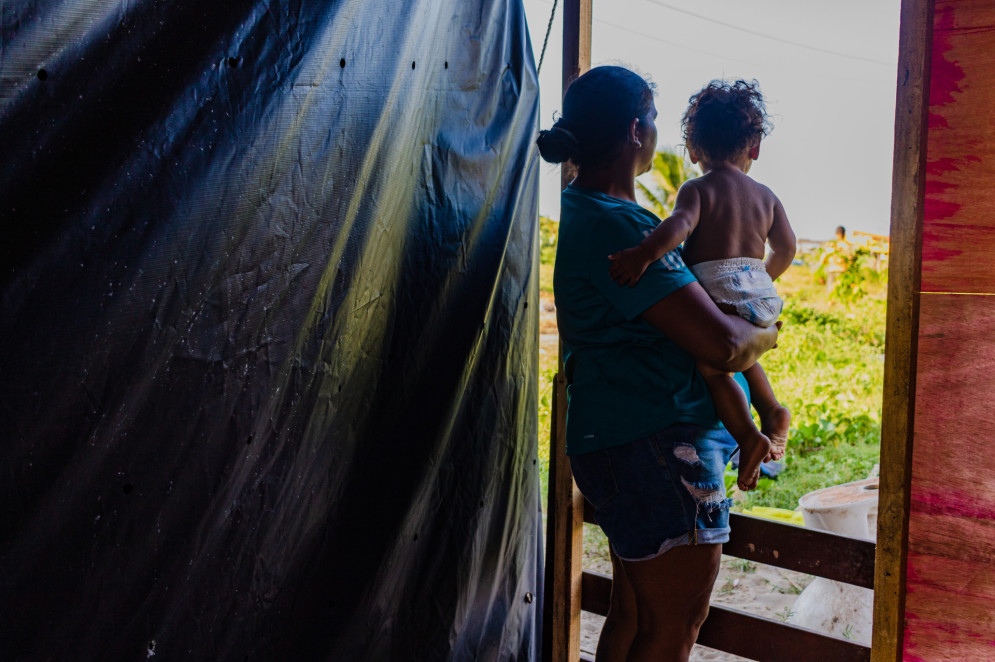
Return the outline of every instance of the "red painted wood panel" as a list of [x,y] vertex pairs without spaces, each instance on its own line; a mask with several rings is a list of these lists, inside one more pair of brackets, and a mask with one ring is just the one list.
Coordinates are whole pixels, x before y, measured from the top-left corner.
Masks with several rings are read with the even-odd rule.
[[926,292],[970,292],[995,293],[995,118],[995,3],[991,0],[937,0],[935,10],[930,82],[930,99],[922,261],[922,289]]
[[995,296],[923,294],[920,301],[920,323],[913,450],[904,650],[906,660],[995,660],[995,341]]
[[922,269],[916,377],[903,652],[905,660],[995,660],[995,337],[995,295],[995,249],[995,0],[936,0],[931,58],[922,253]]

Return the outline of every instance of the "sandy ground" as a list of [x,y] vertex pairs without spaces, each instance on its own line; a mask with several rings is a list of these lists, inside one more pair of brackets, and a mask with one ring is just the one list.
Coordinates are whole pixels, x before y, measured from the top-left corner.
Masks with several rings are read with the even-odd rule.
[[[774,619],[785,620],[799,593],[812,580],[811,576],[754,563],[731,557],[723,557],[721,569],[713,590],[711,603]],[[540,304],[540,354],[555,357],[558,350],[558,338],[555,320],[555,307],[551,296],[542,294]],[[604,618],[584,612],[582,617],[581,649],[593,657]],[[746,659],[697,645],[691,656],[692,662],[728,662]],[[584,568],[611,575],[610,562],[603,558],[585,554]]]

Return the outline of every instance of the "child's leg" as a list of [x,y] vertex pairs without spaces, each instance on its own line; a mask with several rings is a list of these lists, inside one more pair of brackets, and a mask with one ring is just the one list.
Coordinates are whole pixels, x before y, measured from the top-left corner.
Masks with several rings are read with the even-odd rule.
[[775,396],[760,363],[756,363],[743,373],[750,388],[751,401],[761,418],[761,431],[771,442],[770,459],[775,460],[781,459],[785,453],[791,416],[790,411],[779,403]]
[[743,491],[752,490],[758,485],[760,465],[770,453],[771,444],[767,437],[758,430],[754,424],[744,391],[730,374],[699,363],[698,368],[708,386],[718,416],[740,447],[740,459],[738,485]]

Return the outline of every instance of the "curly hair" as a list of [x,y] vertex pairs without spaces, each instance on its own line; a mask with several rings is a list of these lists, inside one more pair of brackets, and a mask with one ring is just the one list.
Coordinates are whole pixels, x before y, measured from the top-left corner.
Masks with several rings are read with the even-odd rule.
[[682,127],[685,144],[689,150],[694,150],[705,162],[718,162],[734,157],[768,134],[773,128],[767,116],[763,98],[756,80],[749,82],[738,80],[732,83],[714,79],[701,90],[690,97],[689,105],[682,118]]

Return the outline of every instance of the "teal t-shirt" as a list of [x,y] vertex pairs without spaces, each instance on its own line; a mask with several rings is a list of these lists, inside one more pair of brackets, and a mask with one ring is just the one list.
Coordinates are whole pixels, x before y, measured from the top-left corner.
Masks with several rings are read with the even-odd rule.
[[567,454],[576,455],[634,441],[681,422],[710,427],[720,426],[705,382],[696,369],[694,359],[639,316],[658,301],[695,280],[676,250],[650,266],[635,287],[620,286],[610,278],[608,255],[638,244],[659,222],[658,217],[634,203],[572,185],[563,191],[554,277],[554,291],[567,385],[568,407],[566,428]]

